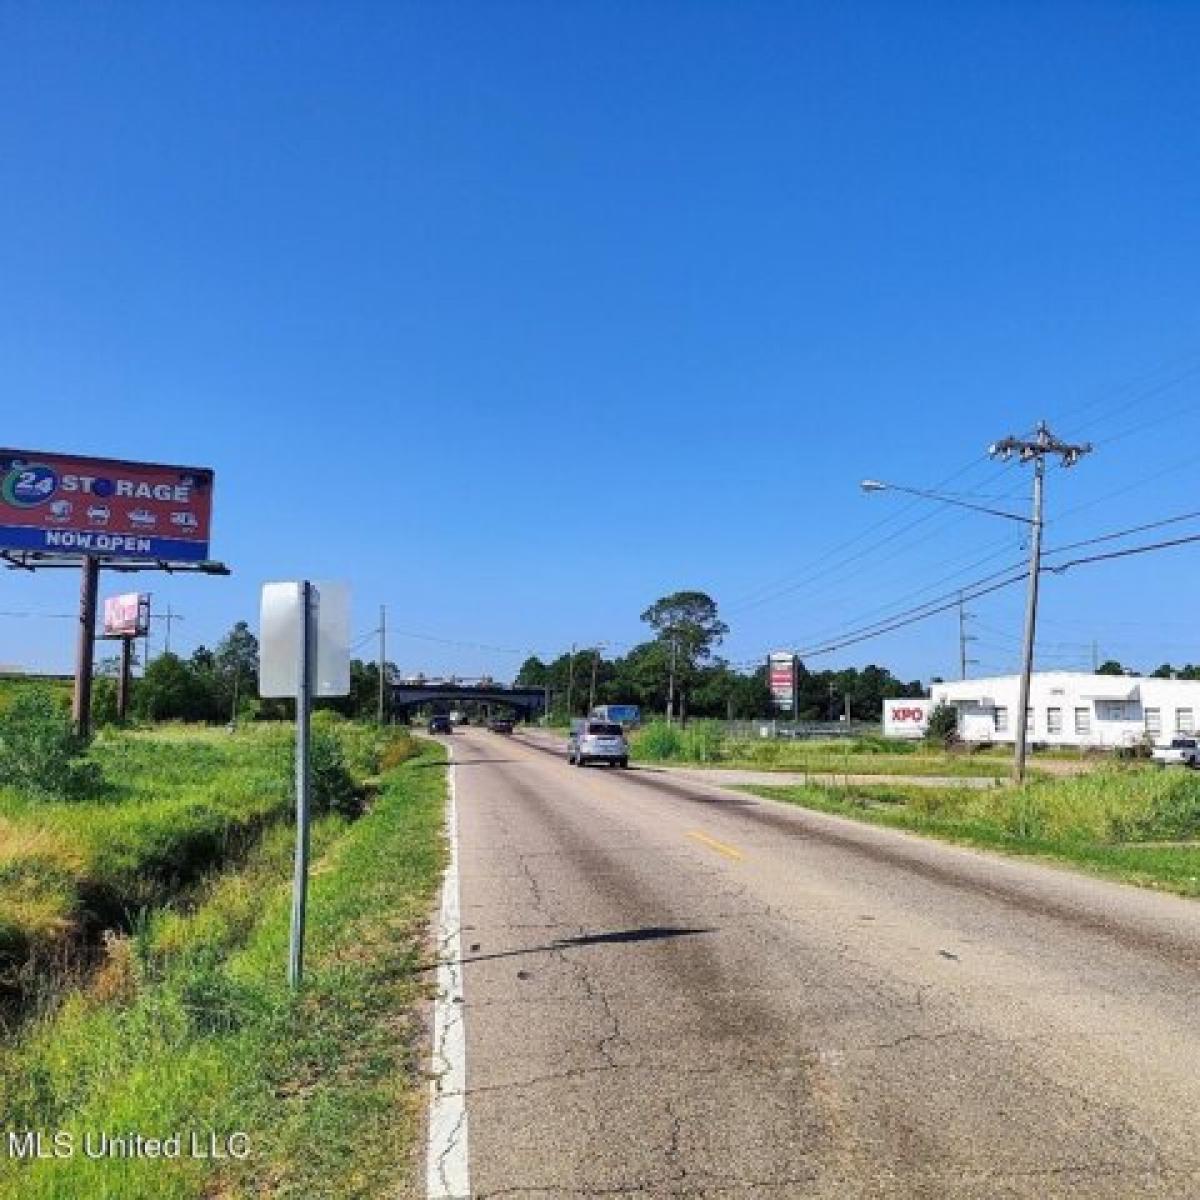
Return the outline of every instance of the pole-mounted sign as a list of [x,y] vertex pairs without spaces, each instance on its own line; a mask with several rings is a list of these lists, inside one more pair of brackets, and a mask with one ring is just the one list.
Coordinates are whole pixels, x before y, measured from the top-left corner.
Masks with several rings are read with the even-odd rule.
[[798,657],[791,651],[779,651],[768,655],[768,685],[774,702],[783,712],[794,712],[796,708],[798,685],[797,675],[799,666]]
[[295,779],[297,830],[288,975],[290,987],[299,988],[302,975],[309,846],[310,798],[309,742],[312,699],[319,697],[343,696],[349,694],[349,595],[345,584],[301,582],[266,583],[262,589],[260,632],[260,696],[296,699],[296,774]]

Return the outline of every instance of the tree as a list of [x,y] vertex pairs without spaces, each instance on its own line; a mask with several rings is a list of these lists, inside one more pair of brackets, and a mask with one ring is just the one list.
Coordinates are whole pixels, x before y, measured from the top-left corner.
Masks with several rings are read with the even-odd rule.
[[1100,675],[1111,676],[1122,676],[1127,674],[1126,668],[1119,662],[1115,660],[1107,660],[1098,667],[1096,673]]
[[679,659],[693,665],[710,657],[713,645],[719,645],[729,628],[719,617],[716,602],[705,593],[696,591],[681,591],[662,597],[641,614],[641,620],[655,629],[658,640],[675,645]]
[[958,727],[958,713],[954,706],[942,702],[932,710],[929,717],[925,736],[927,740],[947,745],[956,740]]
[[548,667],[537,655],[528,657],[522,664],[515,679],[516,685],[525,687],[544,686],[548,681]]
[[719,617],[716,602],[705,593],[697,591],[680,591],[661,598],[643,612],[640,618],[656,631],[658,643],[671,648],[667,666],[668,680],[673,676],[676,687],[681,694],[680,711],[687,714],[687,696],[696,680],[697,668],[710,658],[713,646],[719,644],[729,628]]
[[211,721],[219,717],[211,680],[202,668],[198,669],[173,653],[164,653],[155,658],[147,667],[134,693],[134,708],[139,716],[151,720]]

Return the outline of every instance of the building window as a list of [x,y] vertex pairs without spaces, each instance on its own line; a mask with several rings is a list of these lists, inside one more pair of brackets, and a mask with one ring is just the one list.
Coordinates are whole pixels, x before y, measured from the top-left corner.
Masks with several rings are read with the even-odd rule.
[[1100,701],[1097,705],[1099,718],[1103,720],[1121,721],[1126,719],[1125,704],[1119,701]]
[[1074,717],[1074,726],[1076,735],[1085,736],[1091,734],[1091,716],[1090,709],[1086,707],[1075,708]]
[[1162,733],[1162,720],[1161,709],[1157,708],[1147,708],[1144,713],[1145,721],[1145,730],[1147,734],[1158,735]]
[[1060,735],[1063,730],[1062,709],[1057,707],[1053,707],[1047,709],[1047,733],[1053,735]]
[[995,731],[998,733],[1006,733],[1008,730],[1008,708],[1003,706],[995,708]]
[[1195,730],[1193,708],[1176,708],[1176,732],[1183,734],[1192,734]]

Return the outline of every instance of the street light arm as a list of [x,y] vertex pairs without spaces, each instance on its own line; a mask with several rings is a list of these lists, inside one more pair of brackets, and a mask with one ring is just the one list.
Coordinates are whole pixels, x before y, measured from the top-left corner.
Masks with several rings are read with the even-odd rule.
[[860,486],[864,492],[896,491],[975,511],[1008,519],[1028,526],[1034,524],[1031,519],[1021,515],[973,503],[932,491],[913,488],[869,479],[862,481]]

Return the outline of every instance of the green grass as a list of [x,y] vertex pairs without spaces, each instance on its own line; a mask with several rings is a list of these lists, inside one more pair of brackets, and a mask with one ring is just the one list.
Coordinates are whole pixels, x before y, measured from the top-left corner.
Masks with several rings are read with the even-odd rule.
[[244,1197],[349,1198],[401,1194],[423,1108],[415,1005],[430,985],[422,969],[425,924],[445,856],[441,831],[444,797],[441,747],[426,743],[421,756],[386,773],[370,812],[352,824],[330,815],[315,824],[305,989],[295,1000],[285,986],[292,839],[288,828],[271,829],[243,866],[214,881],[204,901],[189,913],[163,910],[151,915],[130,937],[115,939],[89,990],[76,993],[50,1018],[29,1029],[0,1062],[0,1086],[6,1128],[85,1130],[136,1130],[145,1134],[247,1132],[251,1158],[218,1166],[202,1161],[94,1161],[81,1157],[21,1164],[0,1157],[0,1196],[34,1200],[100,1197],[122,1200]]
[[747,787],[754,794],[860,820],[1005,852],[1053,859],[1125,881],[1200,897],[1200,778],[1189,772],[1161,772],[1111,767],[1085,776],[1036,780],[1021,788],[1006,787],[984,790],[887,785]]
[[[0,984],[19,1005],[32,984],[41,987],[40,966],[61,961],[65,953],[100,928],[126,924],[133,914],[167,903],[215,869],[247,852],[267,828],[290,815],[290,726],[248,726],[235,734],[198,726],[165,726],[142,732],[105,731],[97,736],[88,754],[103,768],[104,784],[95,794],[77,801],[45,801],[0,788]],[[411,752],[412,742],[366,727],[320,722],[334,729],[345,747],[352,771],[361,782],[379,769],[384,753]]]
[[73,683],[68,680],[50,679],[9,675],[0,677],[0,711],[4,710],[20,692],[31,688],[50,689],[60,701],[65,709],[70,707]]
[[843,774],[999,778],[1006,774],[1011,751],[955,752],[929,748],[922,743],[906,743],[872,737],[825,740],[732,739],[725,736],[716,722],[695,722],[682,729],[654,721],[635,734],[631,743],[634,761],[827,774]]

